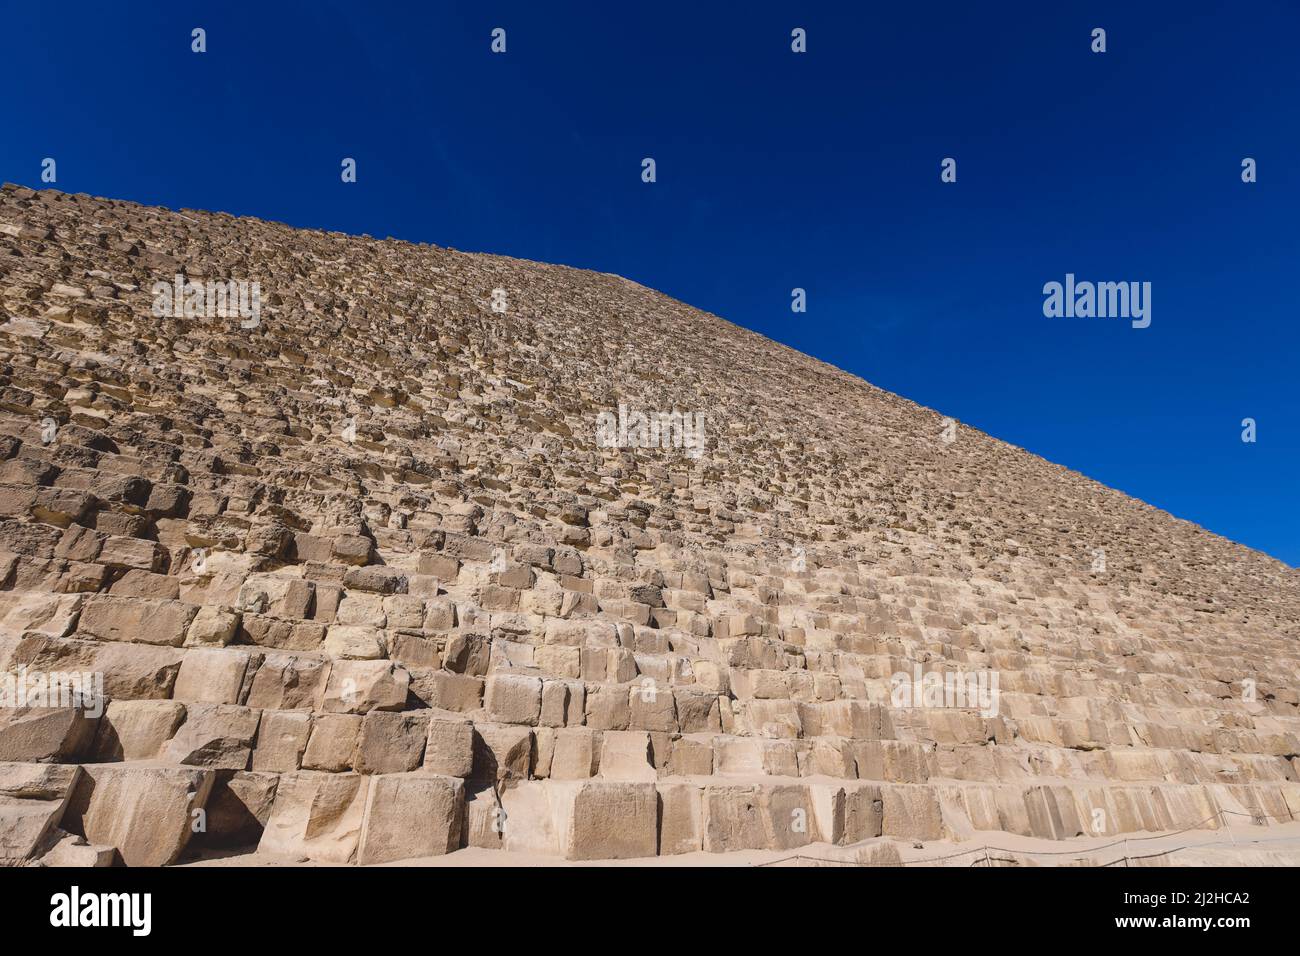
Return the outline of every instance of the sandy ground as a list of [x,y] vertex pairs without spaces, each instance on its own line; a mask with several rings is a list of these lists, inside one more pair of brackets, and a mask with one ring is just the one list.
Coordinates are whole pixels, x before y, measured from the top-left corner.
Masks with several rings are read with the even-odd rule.
[[[547,856],[470,848],[445,856],[408,859],[385,866],[453,867],[474,866],[645,866],[649,867],[822,866],[855,866],[874,849],[891,843],[906,866],[982,866],[986,865],[1079,866],[1300,866],[1300,821],[1263,828],[1244,824],[1217,830],[1198,830],[1164,834],[1136,833],[1118,837],[1083,838],[1066,841],[1052,841],[999,832],[979,832],[961,843],[942,841],[918,843],[880,839],[845,848],[822,843],[788,851],[741,851],[723,854],[696,853],[639,859],[574,862]],[[210,853],[180,865],[195,866],[261,866],[330,865],[272,857],[244,850],[227,853]]]

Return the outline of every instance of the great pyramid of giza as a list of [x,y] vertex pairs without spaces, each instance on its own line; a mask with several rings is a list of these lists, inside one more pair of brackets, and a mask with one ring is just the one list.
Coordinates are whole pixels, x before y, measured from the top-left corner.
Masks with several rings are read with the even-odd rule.
[[616,276],[495,256],[6,185],[0,195],[0,672],[0,861],[20,863],[163,865],[234,848],[270,861],[366,864],[425,857],[590,860],[747,854],[750,861],[906,862],[1012,845],[1078,851],[1153,834],[1288,826],[1300,812],[1300,578],[1294,569],[732,324]]

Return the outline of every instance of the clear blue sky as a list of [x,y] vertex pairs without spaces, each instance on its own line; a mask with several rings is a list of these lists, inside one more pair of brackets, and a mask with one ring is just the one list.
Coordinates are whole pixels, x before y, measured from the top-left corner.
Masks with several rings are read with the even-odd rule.
[[[314,3],[0,3],[0,57],[9,84],[0,131],[0,178],[38,187],[42,157],[57,158],[58,188],[160,205],[229,211],[304,226],[396,237],[619,273],[842,367],[886,388],[1293,564],[1300,563],[1300,509],[1297,505],[1300,216],[1300,14],[1295,3],[709,3]],[[1044,318],[1042,285],[1070,272],[1086,280],[1152,282],[1152,326],[1136,331],[1124,320]],[[939,182],[942,158],[958,159],[958,183]],[[342,157],[358,159],[358,183],[340,182]],[[190,53],[190,30],[207,29],[208,53]],[[489,52],[490,30],[507,29],[507,54]],[[790,313],[790,290],[807,289],[808,313]],[[808,53],[790,52],[792,28],[808,30]],[[1259,182],[1242,184],[1241,159],[1257,159]],[[658,183],[641,183],[641,159],[657,160]],[[1092,28],[1107,29],[1107,53],[1090,52]],[[1258,420],[1258,442],[1241,442],[1242,418]]]

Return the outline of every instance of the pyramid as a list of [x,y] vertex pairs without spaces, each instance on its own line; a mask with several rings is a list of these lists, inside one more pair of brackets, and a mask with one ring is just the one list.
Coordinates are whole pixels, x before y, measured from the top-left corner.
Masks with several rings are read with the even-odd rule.
[[939,845],[957,857],[1003,843],[1071,848],[1159,833],[1289,825],[1300,812],[1300,602],[1296,570],[841,371],[620,277],[502,257],[5,185],[0,199],[0,693],[0,862],[165,865],[235,849],[272,861],[370,864],[417,858],[568,860],[711,858],[893,862]]

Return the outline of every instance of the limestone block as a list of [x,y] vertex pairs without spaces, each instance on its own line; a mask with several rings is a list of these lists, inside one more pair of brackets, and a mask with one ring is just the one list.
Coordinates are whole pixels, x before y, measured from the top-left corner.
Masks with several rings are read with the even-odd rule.
[[81,774],[80,767],[62,765],[19,763],[0,763],[0,865],[12,864],[32,858],[42,851],[59,824]]
[[94,711],[79,706],[67,707],[12,707],[0,707],[0,761],[71,761],[84,757],[93,745],[99,721]]
[[701,733],[722,733],[721,719],[717,694],[710,691],[679,687],[672,689],[680,728],[682,734]]
[[484,723],[474,723],[474,760],[473,777],[477,780],[494,780],[525,779],[529,777],[532,760],[532,733],[529,728],[515,725]]
[[186,709],[180,702],[167,700],[116,700],[110,702],[100,723],[94,746],[94,759],[100,763],[121,760],[151,760],[158,757],[164,744],[171,739],[185,719]]
[[310,713],[290,711],[263,711],[258,730],[252,761],[252,770],[281,773],[299,771],[310,738],[312,719]]
[[214,786],[208,800],[206,830],[194,835],[195,842],[204,846],[227,847],[254,847],[259,842],[272,809],[279,778],[276,773],[238,772],[228,776],[223,773]]
[[183,644],[187,647],[223,647],[231,643],[240,625],[241,615],[229,607],[218,605],[206,605],[198,609],[186,632]]
[[634,683],[629,689],[629,728],[633,730],[675,733],[679,731],[674,695],[668,686],[661,687],[652,680],[644,680]]
[[345,773],[333,774],[300,770],[299,774],[281,774],[270,815],[258,846],[257,852],[290,860],[311,860],[334,863],[351,863],[357,854],[372,776]]
[[331,657],[349,660],[378,660],[387,656],[388,640],[386,633],[378,628],[362,625],[333,624],[328,627],[324,644],[322,650]]
[[584,718],[585,689],[580,681],[547,679],[543,681],[540,711],[538,721],[540,725],[552,727],[563,727],[581,723]]
[[161,699],[169,698],[185,652],[175,648],[94,641],[38,639],[26,642],[16,653],[32,672],[68,672],[102,674],[104,696],[111,700]]
[[463,631],[450,635],[447,640],[444,656],[444,665],[448,670],[458,674],[480,677],[487,674],[491,656],[491,641],[486,635]]
[[194,812],[204,809],[215,780],[214,770],[121,763],[85,765],[68,812],[76,811],[81,831],[91,844],[115,847],[123,862],[129,866],[161,866],[176,862],[204,817]]
[[244,770],[248,768],[259,723],[261,711],[235,705],[194,703],[187,706],[186,720],[162,751],[163,759],[170,763],[205,767],[221,770]]
[[595,730],[625,730],[629,729],[630,715],[629,692],[625,686],[614,684],[589,684],[585,688],[585,724]]
[[704,791],[702,787],[683,783],[660,783],[657,788],[660,818],[659,855],[669,855],[696,852],[703,850],[704,822]]
[[79,594],[49,594],[26,592],[0,592],[0,635],[8,634],[17,637],[30,634],[59,638],[72,634],[85,600],[84,596]]
[[918,786],[895,786],[885,785],[880,788],[883,807],[882,833],[886,836],[916,840],[936,840],[942,836],[942,822],[937,798],[933,788]]
[[484,689],[484,682],[481,678],[445,671],[437,671],[431,677],[429,683],[429,696],[426,702],[431,707],[461,713],[479,709],[482,704]]
[[496,722],[536,726],[541,710],[542,682],[539,677],[498,671],[487,677],[483,704],[490,718]]
[[368,714],[371,710],[398,711],[406,707],[410,678],[407,669],[388,661],[335,660],[331,668],[323,702],[323,710],[332,713]]
[[471,776],[473,765],[474,742],[473,723],[469,720],[451,715],[434,712],[430,716],[423,765],[425,770],[436,774],[464,778]]
[[601,778],[616,781],[655,781],[658,775],[650,759],[650,734],[640,731],[603,731],[601,735],[601,747],[599,765]]
[[358,773],[396,774],[414,770],[421,765],[429,732],[427,715],[418,712],[396,713],[373,710],[364,717],[355,758],[355,768]]
[[712,735],[682,736],[674,741],[668,764],[667,771],[670,776],[708,776],[714,774],[714,753]]
[[251,656],[246,652],[233,649],[217,648],[193,648],[185,654],[173,690],[173,698],[182,702],[237,704]]
[[360,838],[357,862],[363,865],[390,862],[395,860],[441,855],[452,852],[460,846],[465,799],[464,781],[453,777],[417,772],[411,773],[387,774],[373,778],[367,800]]
[[587,779],[599,772],[602,747],[601,734],[586,727],[561,728],[556,731],[550,770],[551,780],[572,780]]
[[41,865],[48,867],[65,868],[99,868],[113,866],[117,856],[117,851],[111,847],[90,844],[84,837],[56,829],[50,838],[55,840],[54,844],[39,857]]
[[253,677],[246,701],[247,706],[271,710],[286,710],[305,708],[316,710],[323,709],[327,684],[333,666],[330,661],[307,656],[267,651]]
[[564,857],[571,860],[630,859],[656,856],[658,851],[658,801],[655,784],[597,781],[569,785],[577,787],[563,833],[562,848]]
[[363,721],[363,716],[351,714],[321,714],[313,718],[308,745],[302,758],[302,769],[307,770],[316,770],[338,773],[352,770]]
[[132,598],[120,598],[104,595],[92,595],[86,600],[78,624],[79,633],[104,641],[119,642],[135,642],[154,645],[177,647],[184,643],[187,630],[197,613],[196,607],[177,601],[161,601]]

